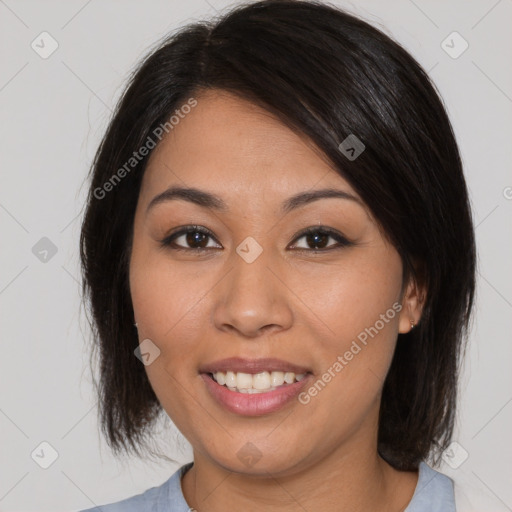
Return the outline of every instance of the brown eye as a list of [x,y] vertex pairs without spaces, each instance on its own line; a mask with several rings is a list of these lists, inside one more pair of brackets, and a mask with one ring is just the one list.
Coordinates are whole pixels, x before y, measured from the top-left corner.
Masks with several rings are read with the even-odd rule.
[[204,249],[208,244],[208,235],[201,232],[195,231],[197,232],[188,232],[183,235],[187,244],[193,248],[199,247]]
[[[160,241],[161,245],[175,250],[194,251],[199,252],[214,249],[223,248],[219,245],[210,245],[210,241],[216,241],[212,233],[208,230],[199,226],[186,226],[186,227],[172,233]],[[303,250],[313,252],[318,252],[327,251],[352,245],[346,238],[336,231],[329,228],[315,226],[308,228],[300,233],[295,240],[299,240],[303,238],[305,241],[305,246],[293,246],[294,250]],[[328,243],[331,238],[336,243]]]
[[[351,245],[349,241],[339,233],[329,228],[317,227],[313,227],[305,230],[295,239],[297,240],[304,238],[305,242],[305,246],[299,247],[295,246],[298,250],[311,250],[315,252],[325,251]],[[329,239],[335,240],[336,244],[328,244]]]
[[213,247],[208,245],[209,239],[214,239],[212,233],[204,228],[197,226],[189,226],[184,229],[174,232],[161,241],[161,245],[170,247],[175,250],[183,250],[198,251],[216,248],[215,244]]

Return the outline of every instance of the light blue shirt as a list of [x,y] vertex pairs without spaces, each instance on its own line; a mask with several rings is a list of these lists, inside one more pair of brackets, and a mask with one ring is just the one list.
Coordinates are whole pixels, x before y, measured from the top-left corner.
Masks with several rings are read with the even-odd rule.
[[[151,488],[142,493],[115,503],[91,508],[79,512],[188,512],[192,510],[186,502],[181,489],[181,478],[192,465],[193,461],[182,466],[166,481],[160,486]],[[431,468],[422,461],[419,466],[419,478],[412,499],[404,512],[456,512],[453,482],[449,477]]]

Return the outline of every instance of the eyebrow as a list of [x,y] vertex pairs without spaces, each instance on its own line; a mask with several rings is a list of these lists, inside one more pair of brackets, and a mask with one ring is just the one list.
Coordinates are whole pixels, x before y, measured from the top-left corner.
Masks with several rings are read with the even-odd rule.
[[[146,210],[146,214],[154,207],[159,204],[173,200],[184,200],[208,209],[224,213],[229,211],[227,204],[218,196],[214,194],[200,189],[178,186],[171,186],[163,192],[154,197],[150,202]],[[284,214],[305,205],[324,198],[339,198],[354,201],[362,206],[361,201],[353,195],[345,191],[332,188],[327,188],[306,192],[299,193],[284,201],[281,207],[281,212]]]

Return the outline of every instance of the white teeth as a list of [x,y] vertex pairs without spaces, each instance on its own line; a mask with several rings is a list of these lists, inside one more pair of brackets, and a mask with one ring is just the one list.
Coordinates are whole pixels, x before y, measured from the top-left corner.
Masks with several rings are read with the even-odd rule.
[[[261,393],[262,391],[252,388],[250,389],[248,389],[247,392],[249,394],[254,394]],[[271,387],[271,388],[263,390],[264,392],[273,391],[277,388]]]
[[271,391],[284,384],[292,384],[293,382],[302,380],[306,374],[296,374],[292,372],[270,371],[264,371],[253,375],[248,373],[227,371],[228,372],[216,372],[212,375],[214,379],[218,384],[227,386],[231,391],[235,391],[252,394],[260,392]]
[[251,374],[240,372],[236,374],[236,378],[237,382],[236,387],[240,390],[245,390],[253,387],[253,378]]
[[282,372],[272,372],[270,378],[272,387],[273,386],[279,386],[283,384],[284,384],[284,373]]
[[294,382],[295,378],[295,374],[292,372],[286,372],[284,375],[284,381],[288,384],[290,384]]
[[222,372],[217,372],[215,376],[218,383],[218,384],[222,385],[226,384],[226,375]]
[[252,387],[255,389],[259,390],[268,389],[271,387],[270,382],[270,373],[265,371],[254,375],[252,377]]
[[237,378],[235,373],[233,372],[228,371],[225,375],[225,385],[229,388],[235,388],[237,384]]

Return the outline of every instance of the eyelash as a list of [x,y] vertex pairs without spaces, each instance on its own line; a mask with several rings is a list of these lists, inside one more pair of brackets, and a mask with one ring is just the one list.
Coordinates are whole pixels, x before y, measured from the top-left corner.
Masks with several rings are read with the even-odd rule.
[[[292,249],[296,251],[319,253],[339,249],[353,245],[353,243],[349,241],[338,232],[330,228],[322,226],[312,226],[299,232],[294,241],[310,234],[318,234],[327,235],[336,240],[339,244],[322,249],[308,249],[306,248]],[[218,248],[189,248],[178,246],[174,243],[175,238],[192,233],[200,233],[208,236],[217,242],[212,232],[205,228],[195,225],[191,225],[183,228],[170,234],[160,241],[161,246],[176,251],[201,252],[207,251]]]

